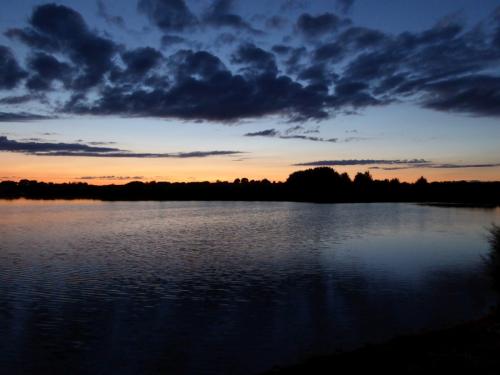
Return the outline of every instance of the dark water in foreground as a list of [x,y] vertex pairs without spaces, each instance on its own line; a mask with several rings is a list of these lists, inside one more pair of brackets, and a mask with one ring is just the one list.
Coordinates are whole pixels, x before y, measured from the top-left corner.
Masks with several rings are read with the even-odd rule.
[[124,374],[253,374],[279,364],[289,364],[313,355],[352,347],[423,329],[442,327],[464,320],[481,316],[495,300],[483,274],[483,255],[487,252],[486,227],[493,222],[500,223],[500,210],[428,207],[406,204],[356,204],[322,205],[298,203],[189,202],[101,202],[85,201],[63,202],[2,201],[0,205],[0,367],[5,373]]

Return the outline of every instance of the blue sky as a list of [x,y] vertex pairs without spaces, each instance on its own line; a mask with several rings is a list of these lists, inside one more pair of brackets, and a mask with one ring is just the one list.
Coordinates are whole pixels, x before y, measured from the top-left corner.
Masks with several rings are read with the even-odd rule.
[[[0,148],[0,179],[32,178],[57,181],[86,180],[99,183],[132,180],[230,180],[238,177],[283,179],[301,164],[324,164],[351,173],[370,169],[374,177],[412,180],[423,174],[432,180],[465,179],[491,180],[500,178],[500,128],[497,121],[500,115],[500,14],[498,1],[263,1],[141,0],[119,1],[61,1],[53,3],[21,0],[5,4],[0,19]],[[361,161],[388,161],[376,164]]]

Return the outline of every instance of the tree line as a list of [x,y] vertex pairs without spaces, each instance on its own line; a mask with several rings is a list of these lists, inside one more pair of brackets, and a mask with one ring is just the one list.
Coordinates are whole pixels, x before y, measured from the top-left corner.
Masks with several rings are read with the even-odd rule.
[[135,181],[120,185],[94,185],[83,182],[71,183],[48,183],[31,180],[9,181],[0,182],[0,198],[61,199],[137,200],[209,200],[278,201],[327,202],[335,203],[342,202],[422,202],[451,203],[500,206],[500,182],[457,181],[443,182],[429,182],[422,177],[413,183],[401,182],[397,179],[374,180],[369,172],[359,173],[352,179],[347,173],[339,173],[328,166],[293,172],[285,182],[272,182],[266,179],[260,180],[237,179],[232,182],[221,181],[213,182],[147,182]]

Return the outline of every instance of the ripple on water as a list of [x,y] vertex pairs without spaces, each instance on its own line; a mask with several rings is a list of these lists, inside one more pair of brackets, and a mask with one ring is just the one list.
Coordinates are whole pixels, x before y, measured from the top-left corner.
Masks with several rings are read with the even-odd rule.
[[442,326],[481,315],[494,300],[482,273],[482,256],[487,250],[485,228],[492,222],[499,222],[500,211],[431,207],[402,204],[361,204],[321,205],[297,203],[221,202],[133,202],[53,201],[47,202],[14,201],[0,203],[0,363],[7,372],[92,374],[103,373],[250,374],[316,354],[383,339],[398,333]]

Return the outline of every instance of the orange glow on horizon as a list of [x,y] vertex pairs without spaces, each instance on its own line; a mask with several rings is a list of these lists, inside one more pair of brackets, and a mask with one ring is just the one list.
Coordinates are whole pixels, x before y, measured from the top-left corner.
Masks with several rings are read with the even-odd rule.
[[[232,181],[237,178],[245,178],[259,180],[266,178],[271,181],[285,181],[289,175],[295,171],[306,169],[311,167],[293,166],[289,161],[273,158],[271,163],[263,159],[251,159],[239,161],[235,158],[228,157],[205,159],[196,158],[190,159],[146,159],[59,157],[39,157],[10,153],[2,153],[2,164],[0,168],[0,180],[13,180],[28,179],[49,182],[61,183],[66,182],[84,182],[97,185],[114,184],[123,184],[133,181],[167,181],[171,182],[216,181]],[[338,166],[333,168],[340,173],[347,172],[353,179],[356,173],[369,171],[375,179],[388,179],[397,178],[403,182],[413,182],[422,176],[432,181],[471,180],[494,181],[500,180],[500,167],[484,168],[444,169],[426,168],[393,170],[371,169],[366,166]]]

